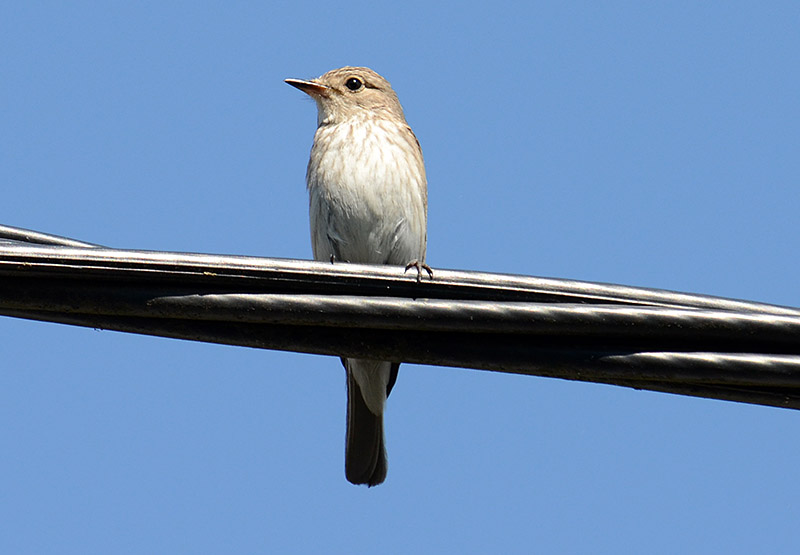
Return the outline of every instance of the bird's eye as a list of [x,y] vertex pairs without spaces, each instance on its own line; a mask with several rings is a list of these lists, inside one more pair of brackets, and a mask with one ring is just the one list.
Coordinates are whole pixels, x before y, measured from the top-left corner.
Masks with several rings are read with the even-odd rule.
[[345,85],[349,90],[353,91],[357,91],[363,86],[363,82],[359,79],[355,77],[351,77],[346,81]]

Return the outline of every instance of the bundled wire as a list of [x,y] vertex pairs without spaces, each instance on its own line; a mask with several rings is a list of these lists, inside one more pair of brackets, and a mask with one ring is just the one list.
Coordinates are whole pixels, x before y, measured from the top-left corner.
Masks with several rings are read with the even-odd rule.
[[166,337],[279,350],[460,367],[552,377],[782,407],[800,408],[800,309],[707,296],[587,282],[436,269],[434,279],[417,281],[415,272],[404,273],[404,268],[249,257],[113,249],[37,232],[0,225],[0,315]]

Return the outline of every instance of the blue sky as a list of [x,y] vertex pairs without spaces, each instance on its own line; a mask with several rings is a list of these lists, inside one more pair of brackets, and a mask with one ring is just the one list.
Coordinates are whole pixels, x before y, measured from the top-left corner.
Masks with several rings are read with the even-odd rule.
[[[0,222],[116,247],[303,258],[311,258],[304,173],[316,121],[314,102],[282,82],[286,77],[309,78],[344,65],[368,65],[390,79],[424,150],[429,178],[429,263],[434,267],[515,273],[646,286],[800,306],[796,226],[800,195],[800,7],[795,3],[531,3],[467,3],[454,7],[429,3],[115,3],[15,3],[0,7]],[[798,412],[564,381],[459,369],[404,365],[389,403],[386,425],[390,468],[386,484],[369,490],[348,485],[343,476],[345,374],[335,358],[210,345],[0,318],[0,551],[10,553],[450,552],[737,553],[798,551],[800,420]]]

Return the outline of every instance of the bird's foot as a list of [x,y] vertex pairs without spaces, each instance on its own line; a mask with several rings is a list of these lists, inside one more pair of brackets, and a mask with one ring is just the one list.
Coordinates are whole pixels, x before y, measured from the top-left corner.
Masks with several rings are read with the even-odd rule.
[[416,281],[419,282],[421,281],[422,270],[424,269],[428,274],[430,279],[433,279],[433,272],[432,268],[423,262],[420,262],[419,260],[415,260],[406,265],[405,272],[414,267],[417,271]]

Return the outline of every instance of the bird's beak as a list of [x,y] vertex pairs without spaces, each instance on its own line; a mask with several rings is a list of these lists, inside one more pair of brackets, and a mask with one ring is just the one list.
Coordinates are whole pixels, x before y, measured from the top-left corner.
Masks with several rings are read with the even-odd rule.
[[308,94],[314,98],[321,97],[328,97],[330,93],[330,87],[321,84],[314,81],[308,81],[296,79],[286,79],[285,82]]

